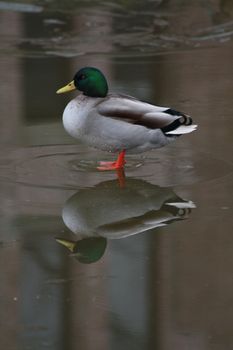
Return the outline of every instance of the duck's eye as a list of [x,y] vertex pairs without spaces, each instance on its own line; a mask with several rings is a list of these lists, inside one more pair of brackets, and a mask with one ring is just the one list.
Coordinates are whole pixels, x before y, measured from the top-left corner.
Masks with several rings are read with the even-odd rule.
[[79,80],[82,80],[86,78],[86,77],[83,73],[79,78]]

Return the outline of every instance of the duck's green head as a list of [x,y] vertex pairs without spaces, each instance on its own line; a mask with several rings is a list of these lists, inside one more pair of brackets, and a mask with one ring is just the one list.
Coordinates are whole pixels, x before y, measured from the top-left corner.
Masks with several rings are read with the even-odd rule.
[[82,91],[86,96],[95,97],[104,97],[107,95],[108,91],[108,87],[106,79],[102,72],[98,69],[93,67],[87,67],[80,69],[75,75],[73,81],[57,91],[58,94],[63,93],[74,90],[75,89]]

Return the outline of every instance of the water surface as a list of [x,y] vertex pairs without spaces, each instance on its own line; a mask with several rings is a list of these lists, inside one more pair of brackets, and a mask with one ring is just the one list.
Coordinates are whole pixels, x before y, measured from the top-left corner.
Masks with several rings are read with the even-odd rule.
[[[113,3],[101,1],[76,1],[0,2],[0,19],[1,37],[0,60],[1,79],[0,92],[1,129],[0,167],[1,207],[0,254],[1,346],[5,349],[88,349],[201,349],[214,350],[231,349],[233,340],[232,215],[233,164],[232,159],[232,60],[233,10],[231,1],[199,1],[194,4],[182,1],[119,1]],[[197,132],[184,136],[166,148],[128,157],[123,187],[115,172],[97,172],[96,167],[98,160],[111,160],[113,155],[94,150],[78,143],[66,134],[62,127],[61,116],[65,105],[74,95],[56,96],[55,90],[71,80],[75,71],[85,65],[94,65],[103,70],[113,91],[128,93],[146,101],[178,109],[192,115],[199,127]]]

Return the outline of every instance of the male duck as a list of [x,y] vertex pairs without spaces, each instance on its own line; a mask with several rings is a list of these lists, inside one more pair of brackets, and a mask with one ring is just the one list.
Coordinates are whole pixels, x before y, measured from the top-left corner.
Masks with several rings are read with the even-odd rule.
[[91,67],[86,67],[81,69],[76,73],[72,82],[57,91],[58,94],[76,89],[84,92],[69,102],[64,111],[63,116],[63,124],[66,130],[70,135],[91,146],[99,149],[111,152],[119,152],[118,159],[114,162],[101,162],[98,169],[103,170],[109,170],[123,168],[125,161],[125,152],[136,153],[165,146],[182,134],[190,133],[196,129],[198,125],[192,125],[192,119],[188,116],[173,109],[156,106],[141,101],[133,97],[122,94],[113,94],[108,93],[108,85],[105,77],[99,69]]

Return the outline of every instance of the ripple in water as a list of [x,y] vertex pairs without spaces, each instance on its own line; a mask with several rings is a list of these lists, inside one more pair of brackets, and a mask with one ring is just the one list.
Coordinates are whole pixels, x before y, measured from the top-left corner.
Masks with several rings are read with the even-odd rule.
[[[92,186],[101,181],[116,177],[115,171],[105,172],[101,172],[97,170],[98,161],[103,160],[113,160],[116,155],[89,149],[83,146],[63,145],[49,146],[25,148],[17,149],[10,154],[8,159],[7,166],[0,165],[1,171],[1,180],[4,181],[18,183],[29,186],[68,189],[74,189]],[[162,149],[149,152],[142,155],[134,155],[127,156],[127,163],[125,168],[126,176],[141,177],[146,179],[152,183],[162,186],[170,186],[187,185],[219,178],[227,175],[233,171],[232,165],[222,160],[212,157],[208,154],[196,151],[184,149],[177,147],[169,147]]]

